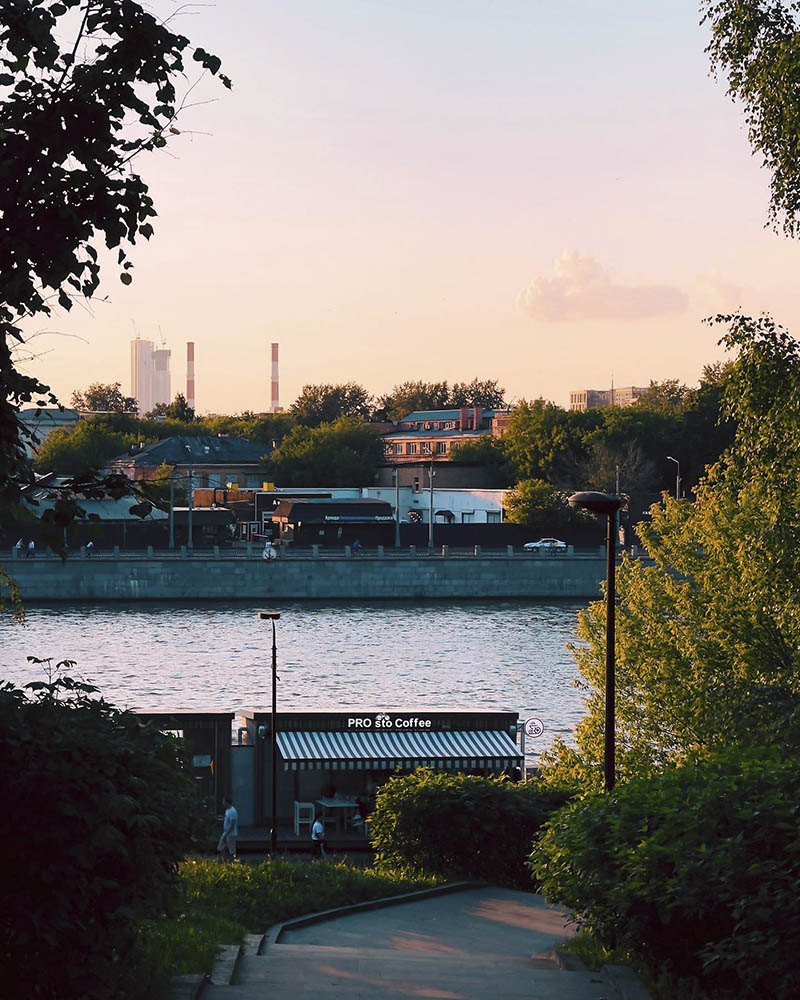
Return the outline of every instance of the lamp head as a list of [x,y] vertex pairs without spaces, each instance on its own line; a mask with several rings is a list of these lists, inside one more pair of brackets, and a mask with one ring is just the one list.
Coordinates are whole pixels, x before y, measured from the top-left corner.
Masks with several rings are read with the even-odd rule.
[[259,611],[259,619],[266,620],[276,620],[280,619],[280,612],[274,611]]
[[584,491],[576,493],[569,497],[569,505],[581,509],[585,509],[597,514],[611,515],[621,507],[622,500],[619,496],[595,491]]

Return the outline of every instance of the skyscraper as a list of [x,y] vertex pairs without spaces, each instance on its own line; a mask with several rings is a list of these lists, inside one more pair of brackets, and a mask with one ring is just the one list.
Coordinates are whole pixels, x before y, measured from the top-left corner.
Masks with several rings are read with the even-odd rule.
[[152,341],[142,339],[138,337],[131,342],[131,396],[136,399],[139,416],[144,415],[160,403],[167,404],[171,401],[170,351],[166,348],[156,349]]

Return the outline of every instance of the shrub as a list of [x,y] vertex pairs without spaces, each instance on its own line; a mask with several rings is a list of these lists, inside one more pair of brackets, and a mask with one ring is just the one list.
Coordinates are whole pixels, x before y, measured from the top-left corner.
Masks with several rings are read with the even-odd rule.
[[549,815],[566,801],[566,792],[546,789],[537,782],[515,784],[503,778],[490,778],[438,772],[422,768],[411,774],[390,779],[378,792],[376,808],[370,818],[370,835],[378,870],[397,869],[432,876],[474,878],[530,888],[530,877],[525,865],[533,837]]
[[796,997],[796,956],[800,947],[800,839],[799,835],[800,771],[797,760],[781,759],[775,750],[735,749],[666,771],[656,778],[631,780],[608,795],[595,795],[570,804],[551,819],[530,859],[546,898],[567,904],[580,924],[611,946],[634,948],[657,971],[708,989],[754,990],[776,998]]
[[53,683],[29,685],[33,695],[6,684],[0,688],[0,797],[4,804],[0,826],[3,868],[0,913],[0,982],[17,983],[17,996],[100,998],[119,997],[137,936],[137,921],[162,910],[175,894],[175,865],[193,843],[193,826],[197,813],[194,785],[182,768],[177,741],[93,696],[94,688],[61,677]]

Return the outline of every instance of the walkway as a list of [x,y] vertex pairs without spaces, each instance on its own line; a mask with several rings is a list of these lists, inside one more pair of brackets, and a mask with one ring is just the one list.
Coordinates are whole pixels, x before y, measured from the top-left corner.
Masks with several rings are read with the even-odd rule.
[[560,913],[534,894],[482,887],[347,915],[301,928],[284,930],[278,943],[268,945],[264,955],[242,957],[232,986],[206,986],[201,1000],[295,1000],[299,997],[402,1000],[406,998],[443,1000],[616,1000],[620,996],[602,973],[563,970],[554,958],[553,949],[572,935]]

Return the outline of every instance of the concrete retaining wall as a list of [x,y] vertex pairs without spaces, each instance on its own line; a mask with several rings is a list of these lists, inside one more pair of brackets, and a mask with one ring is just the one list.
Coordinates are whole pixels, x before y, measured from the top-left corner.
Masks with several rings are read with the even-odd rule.
[[384,558],[281,558],[274,561],[204,554],[187,558],[154,556],[150,558],[115,557],[71,558],[62,563],[58,558],[8,559],[3,566],[18,583],[24,601],[195,599],[394,599],[417,598],[598,598],[605,569],[603,557],[480,556],[457,558],[425,555]]

